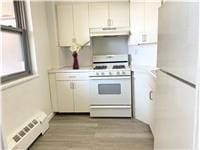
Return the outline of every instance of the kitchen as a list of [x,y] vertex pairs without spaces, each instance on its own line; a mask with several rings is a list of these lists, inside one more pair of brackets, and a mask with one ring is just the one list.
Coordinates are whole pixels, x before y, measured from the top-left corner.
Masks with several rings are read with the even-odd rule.
[[[6,2],[5,12],[1,26],[2,37],[2,83],[1,87],[2,121],[1,125],[2,137],[2,149],[128,149],[155,149],[159,150],[164,149],[174,150],[179,149],[198,149],[199,132],[198,128],[199,98],[199,50],[199,2],[173,2],[156,0],[152,1],[132,0],[112,0],[108,1],[102,0],[78,0],[66,1],[31,1],[10,3]],[[13,59],[16,57],[22,57],[10,51],[6,52],[3,50],[16,48],[10,45],[10,41],[16,39],[9,37],[9,32],[29,39],[23,48],[28,49],[22,58]],[[19,68],[14,69],[24,69],[24,74],[27,70],[29,75],[13,74],[12,69],[20,62]],[[23,59],[25,65],[20,68],[23,64],[17,59]]]

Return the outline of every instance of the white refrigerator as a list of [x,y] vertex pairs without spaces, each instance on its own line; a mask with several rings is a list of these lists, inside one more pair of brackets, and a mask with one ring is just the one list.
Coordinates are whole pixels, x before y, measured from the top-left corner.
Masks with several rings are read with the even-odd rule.
[[192,150],[194,143],[194,136],[196,131],[195,124],[195,119],[197,96],[197,74],[199,46],[199,6],[198,2],[169,2],[164,3],[159,9],[158,41],[158,68],[160,69],[157,73],[154,115],[154,150]]

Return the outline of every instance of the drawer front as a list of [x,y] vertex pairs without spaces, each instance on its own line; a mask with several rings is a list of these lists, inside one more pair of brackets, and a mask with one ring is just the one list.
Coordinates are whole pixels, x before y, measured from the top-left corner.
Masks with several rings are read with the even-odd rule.
[[87,73],[56,73],[56,80],[89,80],[89,74]]

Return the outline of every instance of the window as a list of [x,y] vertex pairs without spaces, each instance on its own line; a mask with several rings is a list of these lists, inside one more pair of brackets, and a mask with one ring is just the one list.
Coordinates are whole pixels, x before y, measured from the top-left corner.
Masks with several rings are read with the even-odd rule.
[[31,60],[30,55],[28,38],[27,29],[26,19],[25,2],[23,1],[15,1],[9,0],[11,1],[3,1],[2,3],[1,24],[2,46],[2,68],[0,74],[2,83],[14,80],[31,74],[32,73],[31,64]]

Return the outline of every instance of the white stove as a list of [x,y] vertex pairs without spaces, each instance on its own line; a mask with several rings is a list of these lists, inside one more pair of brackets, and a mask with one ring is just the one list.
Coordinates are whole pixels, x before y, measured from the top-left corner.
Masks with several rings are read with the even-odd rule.
[[90,116],[93,117],[130,117],[132,116],[131,105],[131,71],[129,65],[128,59],[128,55],[102,55],[100,56],[94,56],[93,59],[93,70],[90,75],[90,89],[91,93],[90,98]]

